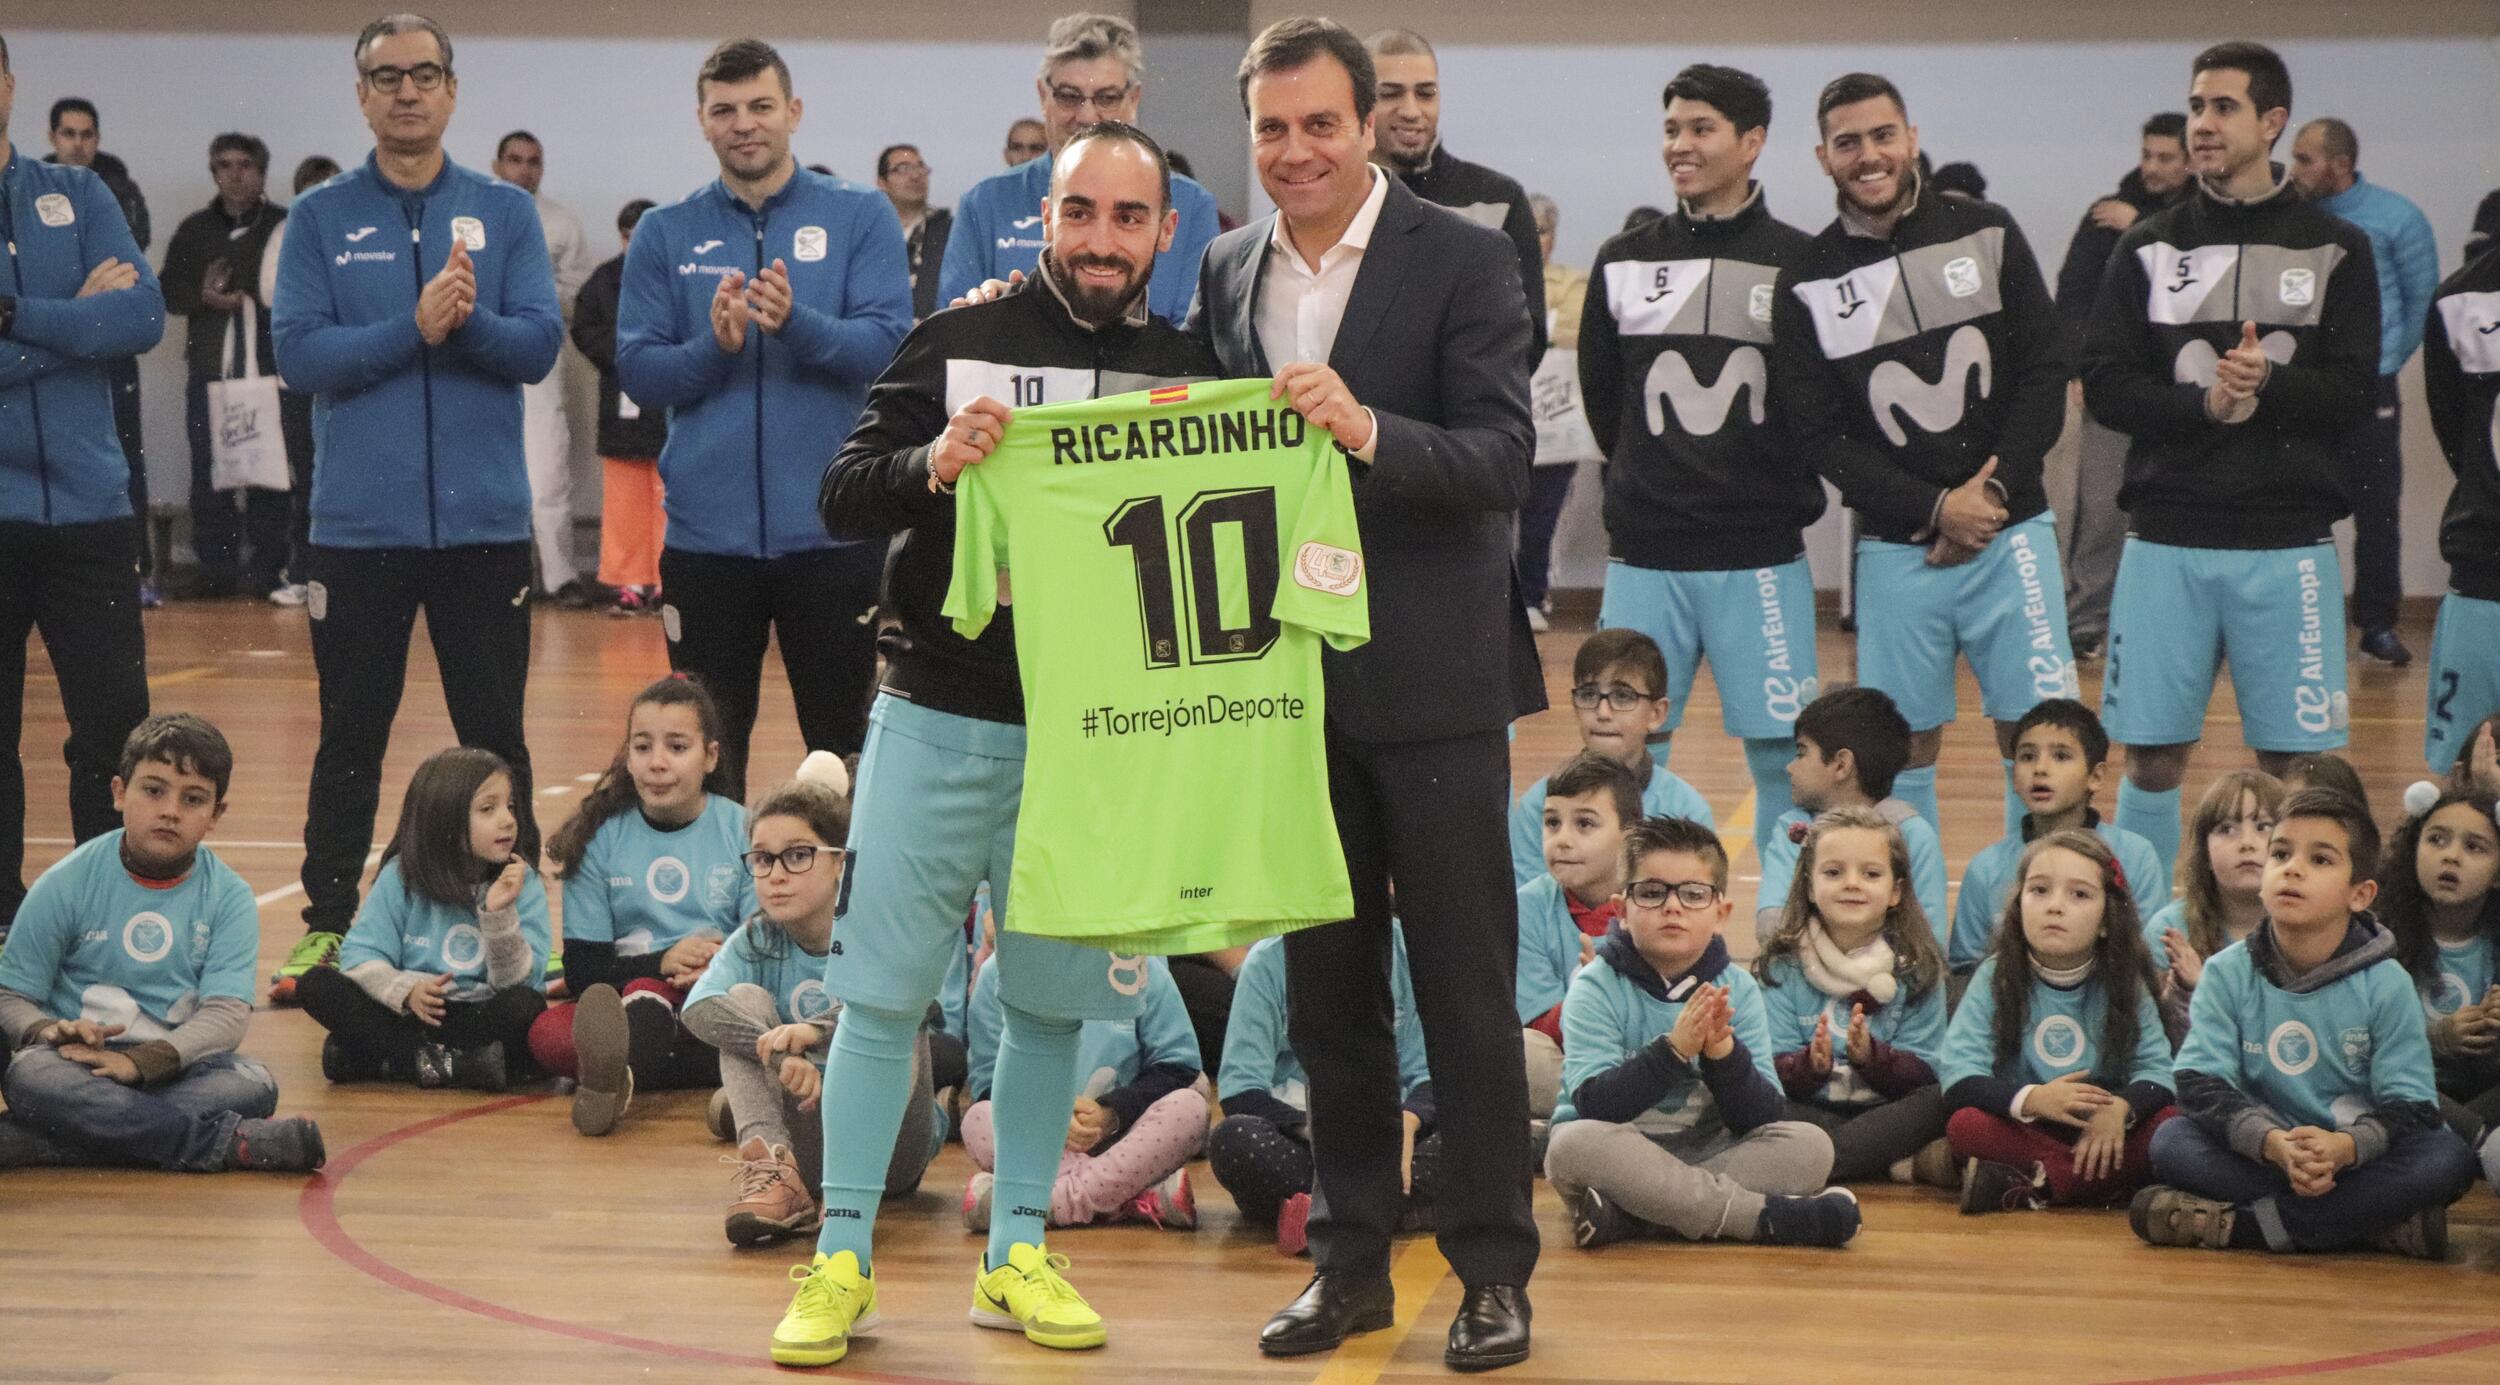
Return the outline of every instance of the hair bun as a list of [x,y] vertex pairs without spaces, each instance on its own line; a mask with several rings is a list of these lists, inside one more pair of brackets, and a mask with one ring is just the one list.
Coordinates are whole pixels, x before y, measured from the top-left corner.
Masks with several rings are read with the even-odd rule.
[[2410,785],[2403,794],[2403,804],[2407,817],[2419,817],[2429,812],[2439,799],[2441,790],[2437,783],[2423,779]]
[[794,777],[800,781],[821,785],[846,798],[849,794],[851,785],[850,775],[842,759],[830,751],[816,750],[810,752],[802,761]]

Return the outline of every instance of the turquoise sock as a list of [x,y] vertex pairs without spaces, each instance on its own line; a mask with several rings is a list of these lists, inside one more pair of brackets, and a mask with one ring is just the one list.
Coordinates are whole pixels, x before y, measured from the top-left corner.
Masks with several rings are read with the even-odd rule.
[[1753,836],[1759,863],[1780,817],[1795,808],[1785,768],[1796,753],[1793,739],[1748,739],[1743,742],[1746,764],[1755,788],[1755,812]]
[[890,1011],[853,1003],[840,1010],[819,1102],[824,1135],[822,1181],[826,1214],[816,1247],[825,1255],[854,1252],[863,1273],[871,1272],[875,1221],[907,1101],[912,1098],[912,1055],[921,1017],[917,1012]]
[[2005,835],[2010,838],[2018,837],[2027,809],[2015,786],[2015,769],[2013,760],[2007,759],[2002,761],[2004,776]]
[[1075,1097],[1079,1020],[1045,1018],[1006,1003],[991,1101],[996,1155],[994,1188],[985,1269],[1004,1265],[1014,1243],[1043,1246],[1048,1212]]
[[2182,824],[2180,815],[2181,789],[2175,788],[2161,793],[2142,789],[2131,780],[2122,780],[2117,799],[2117,824],[2142,836],[2153,846],[2159,860],[2160,879],[2171,880],[2181,838]]
[[1910,804],[1937,832],[1940,841],[1942,836],[1936,785],[1936,765],[1902,770],[1895,779],[1891,795]]

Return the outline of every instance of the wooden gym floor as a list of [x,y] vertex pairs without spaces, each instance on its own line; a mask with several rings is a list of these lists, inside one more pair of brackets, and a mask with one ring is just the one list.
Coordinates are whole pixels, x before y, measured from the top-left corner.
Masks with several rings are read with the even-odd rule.
[[[609,1139],[578,1139],[558,1098],[328,1088],[318,1074],[318,1031],[299,1011],[262,1012],[245,1047],[280,1076],[283,1109],[321,1119],[332,1162],[314,1179],[89,1171],[0,1172],[0,1382],[700,1380],[756,1377],[795,1251],[734,1252],[719,1231],[729,1180],[700,1124],[702,1093],[647,1098]],[[1579,1253],[1552,1193],[1539,1185],[1538,1354],[1504,1381],[2247,1381],[2297,1378],[2482,1383],[2500,1375],[2500,1204],[2481,1186],[2456,1208],[2450,1261],[2434,1266],[2368,1254],[2314,1259],[2156,1250],[2137,1244],[2116,1212],[1961,1218],[1942,1194],[1885,1187],[1865,1193],[1866,1231],[1844,1252],[1646,1243]],[[1280,1259],[1199,1167],[1200,1230],[1085,1229],[1054,1238],[1114,1333],[1105,1352],[1061,1356],[967,1325],[963,1315],[977,1247],[954,1210],[968,1164],[950,1145],[917,1196],[887,1204],[878,1259],[884,1327],[843,1368],[869,1380],[1015,1382],[1174,1377],[1347,1385],[1440,1374],[1440,1339],[1459,1293],[1428,1237],[1401,1243],[1399,1324],[1328,1357],[1268,1363],[1250,1345],[1263,1316],[1299,1290],[1308,1264]],[[296,939],[302,803],[318,724],[304,617],[253,603],[178,606],[148,615],[155,707],[196,710],[220,723],[239,753],[231,810],[211,843],[261,892],[264,973]],[[563,612],[540,615],[529,706],[543,817],[552,823],[611,754],[630,692],[666,668],[657,622]],[[2354,665],[2352,755],[2387,817],[2418,766],[2423,674]],[[1940,776],[1952,869],[1999,834],[2000,769],[1967,674]],[[26,687],[31,875],[67,847],[57,696],[38,645]],[[1672,760],[1741,841],[1750,786],[1704,679]],[[422,637],[385,778],[383,835],[412,765],[451,736]],[[1576,745],[1567,706],[1521,725],[1514,776],[1524,786]],[[801,751],[776,670],[754,754],[758,781]],[[2242,759],[2228,695],[2219,695],[2187,801],[2216,769]],[[1848,675],[1852,642],[1826,624],[1820,649],[1826,681]],[[1560,694],[1577,634],[1544,637],[1549,684]],[[2406,637],[2425,650],[2428,622],[2414,619]]]

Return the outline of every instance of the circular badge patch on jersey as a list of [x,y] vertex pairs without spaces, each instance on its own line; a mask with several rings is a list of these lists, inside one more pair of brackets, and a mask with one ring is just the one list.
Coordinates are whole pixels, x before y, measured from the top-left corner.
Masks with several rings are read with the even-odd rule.
[[444,936],[441,948],[441,955],[446,968],[455,972],[471,970],[483,963],[485,950],[482,932],[475,925],[459,924],[451,927]]
[[2275,1028],[2269,1036],[2266,1045],[2267,1057],[2279,1072],[2287,1076],[2299,1076],[2314,1067],[2319,1057],[2319,1045],[2313,1030],[2299,1020],[2286,1020]]
[[2452,1015],[2469,1003],[2472,998],[2463,980],[2455,974],[2443,971],[2439,975],[2435,984],[2425,990],[2425,1004],[2433,1014],[2443,1017]]
[[645,885],[648,893],[661,903],[675,904],[685,899],[692,887],[692,875],[683,862],[671,856],[662,856],[651,863],[646,872]]
[[2071,1069],[2082,1061],[2087,1047],[2087,1037],[2082,1027],[2074,1018],[2064,1015],[2051,1015],[2040,1021],[2032,1035],[2032,1049],[2035,1057],[2044,1065],[2052,1070],[2063,1071]]
[[122,945],[126,954],[134,961],[145,964],[161,961],[172,952],[175,934],[172,924],[160,913],[146,911],[135,915],[127,921],[122,932]]
[[835,1014],[836,1006],[821,979],[810,978],[802,981],[790,991],[788,999],[793,1023],[816,1023],[824,1021]]

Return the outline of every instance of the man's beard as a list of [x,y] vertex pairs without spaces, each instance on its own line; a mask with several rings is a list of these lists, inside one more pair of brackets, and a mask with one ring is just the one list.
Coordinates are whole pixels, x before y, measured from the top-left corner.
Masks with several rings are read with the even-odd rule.
[[[1121,321],[1146,292],[1152,273],[1151,259],[1142,270],[1134,269],[1127,261],[1101,256],[1059,257],[1054,252],[1052,259],[1059,280],[1072,312],[1083,322],[1098,328]],[[1077,271],[1089,267],[1108,267],[1132,273],[1133,277],[1127,284],[1115,289],[1100,288],[1081,280]]]
[[1379,156],[1394,172],[1411,175],[1428,167],[1437,151],[1438,144],[1437,135],[1419,150],[1410,155],[1397,149],[1385,140],[1377,145]]
[[1880,205],[1870,205],[1860,200],[1854,190],[1854,173],[1851,181],[1842,184],[1841,199],[1851,210],[1864,217],[1879,218],[1900,210],[1906,206],[1917,185],[1917,180],[1913,171],[1905,166],[1894,173],[1894,190],[1892,196]]

